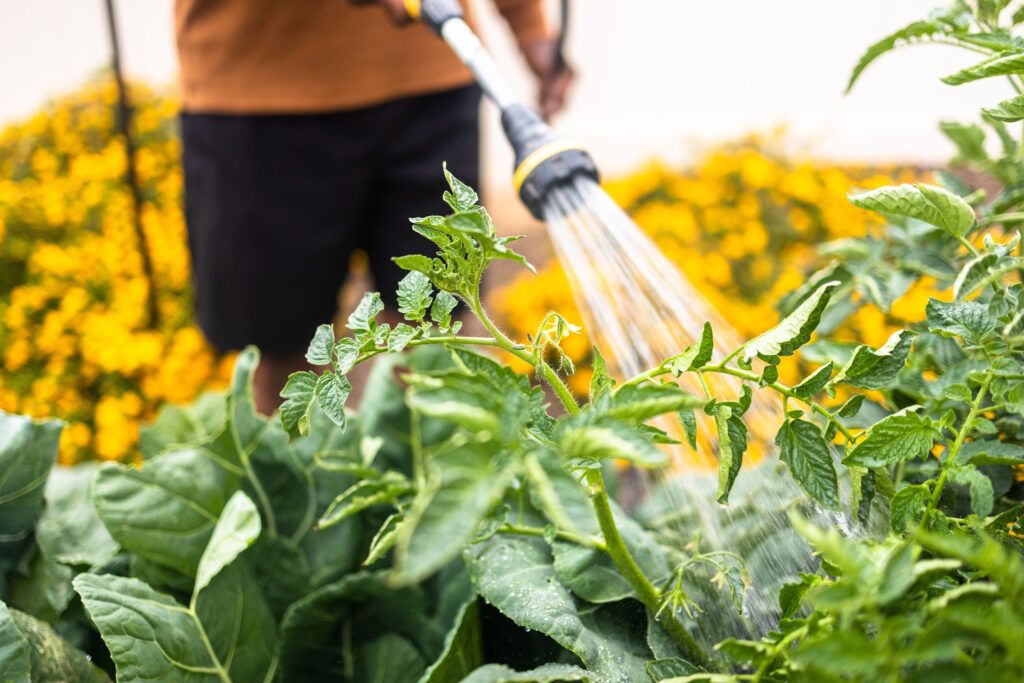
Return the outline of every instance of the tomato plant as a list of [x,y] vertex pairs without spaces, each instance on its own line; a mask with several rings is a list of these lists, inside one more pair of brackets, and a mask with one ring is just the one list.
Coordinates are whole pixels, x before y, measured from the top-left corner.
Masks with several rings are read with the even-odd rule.
[[[714,330],[706,324],[701,341],[634,377],[616,382],[596,349],[588,400],[581,406],[563,383],[572,366],[561,346],[577,329],[558,313],[547,314],[527,340],[512,340],[492,322],[480,299],[480,279],[495,260],[525,261],[497,231],[473,190],[446,172],[449,215],[413,219],[413,229],[435,244],[436,253],[395,259],[408,273],[398,290],[401,324],[380,322],[380,295],[366,294],[339,339],[330,324],[317,329],[306,358],[321,371],[295,373],[285,385],[280,415],[268,420],[253,410],[250,383],[258,352],[241,353],[229,391],[186,408],[168,408],[143,435],[141,467],[112,464],[52,470],[60,424],[7,415],[0,417],[1,664],[11,680],[101,680],[114,670],[119,680],[571,681],[1020,680],[1024,675],[1024,563],[1020,541],[1024,420],[1024,286],[1017,224],[1022,221],[1023,148],[1004,125],[1024,118],[1024,105],[1015,98],[983,114],[1003,150],[990,158],[981,127],[944,125],[960,148],[960,162],[990,174],[1003,186],[993,199],[947,174],[940,183],[885,187],[850,196],[853,204],[888,216],[883,231],[824,245],[835,260],[781,302],[782,321],[720,358],[712,357]],[[692,440],[698,409],[712,417],[719,467],[715,498],[726,505],[742,471],[748,435],[744,420],[754,391],[769,392],[785,406],[775,441],[786,476],[803,492],[789,513],[792,524],[820,561],[778,590],[779,619],[766,633],[747,621],[742,602],[750,592],[745,551],[681,542],[651,514],[621,508],[612,498],[619,461],[635,468],[663,468],[669,435],[650,422],[671,415]],[[1007,2],[958,5],[873,46],[857,70],[904,39],[927,38],[996,53],[946,81],[1000,76],[1024,86],[1024,47],[1001,22]],[[813,335],[823,318],[840,319],[865,301],[884,309],[921,277],[933,278],[950,296],[928,301],[924,323],[895,333],[880,347]],[[675,380],[723,373],[741,380],[738,395],[688,394]],[[780,383],[776,365],[801,349],[820,363],[796,384]],[[358,411],[347,408],[352,368],[377,358]],[[534,368],[532,376],[520,375],[486,354],[497,348]],[[459,306],[480,321],[484,335],[464,336],[454,314]],[[671,505],[670,482],[650,493],[651,505]],[[807,521],[819,510],[831,510],[836,529]],[[702,614],[732,615],[721,634]]]

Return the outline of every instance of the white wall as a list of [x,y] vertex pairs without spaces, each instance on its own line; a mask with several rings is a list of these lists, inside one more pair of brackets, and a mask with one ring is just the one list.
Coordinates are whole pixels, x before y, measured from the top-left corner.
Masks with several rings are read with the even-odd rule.
[[[971,62],[975,56],[952,48],[929,46],[896,52],[870,70],[850,97],[841,94],[850,69],[866,46],[892,28],[924,15],[938,0],[736,0],[732,2],[698,2],[694,0],[575,0],[570,50],[580,75],[571,106],[558,123],[566,132],[588,144],[606,173],[618,173],[654,156],[682,162],[703,144],[786,123],[797,140],[808,143],[815,154],[839,159],[938,162],[948,157],[949,149],[934,125],[943,118],[972,118],[978,107],[1009,96],[1002,82],[988,82],[951,88],[937,78]],[[108,59],[102,0],[0,0],[0,123],[26,115],[46,99],[84,80]],[[126,68],[134,76],[158,82],[172,82],[175,70],[171,21],[172,0],[119,0]],[[508,181],[510,160],[492,115],[488,117],[486,152],[489,185],[503,188]],[[483,26],[486,37],[527,93],[532,92],[504,29],[493,17]]]

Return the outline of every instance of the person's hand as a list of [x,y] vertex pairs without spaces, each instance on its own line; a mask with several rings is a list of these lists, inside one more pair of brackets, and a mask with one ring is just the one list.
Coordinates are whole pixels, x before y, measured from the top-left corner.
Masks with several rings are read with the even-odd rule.
[[546,120],[564,108],[568,91],[575,75],[574,70],[562,58],[558,51],[558,43],[554,38],[535,42],[525,46],[522,51],[529,66],[538,79],[539,83],[538,109]]
[[359,5],[367,5],[374,4],[381,5],[384,10],[389,17],[396,25],[401,26],[411,23],[412,19],[407,12],[404,0],[349,0],[352,4]]

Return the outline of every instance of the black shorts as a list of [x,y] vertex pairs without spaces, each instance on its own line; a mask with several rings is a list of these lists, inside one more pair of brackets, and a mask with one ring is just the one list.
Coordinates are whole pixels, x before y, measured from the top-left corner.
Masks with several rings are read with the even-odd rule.
[[459,178],[475,187],[479,180],[479,88],[473,86],[408,98],[358,110],[310,115],[227,115],[183,113],[181,117],[186,212],[199,326],[213,345],[223,351],[255,344],[268,354],[287,355],[304,351],[317,325],[332,319],[352,251],[366,249],[376,288],[393,308],[396,283],[405,274],[390,261],[391,257],[411,253],[433,254],[433,245],[412,231],[407,218],[444,212],[442,162]]

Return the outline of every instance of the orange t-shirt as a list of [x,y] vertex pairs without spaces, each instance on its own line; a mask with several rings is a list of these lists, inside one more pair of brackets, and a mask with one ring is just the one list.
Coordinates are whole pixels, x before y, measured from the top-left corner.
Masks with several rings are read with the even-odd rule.
[[[422,24],[396,28],[379,5],[352,5],[348,0],[175,0],[176,38],[180,65],[183,108],[187,111],[211,113],[311,113],[361,108],[401,97],[440,91],[470,83],[471,75],[443,42]],[[541,0],[493,0],[523,46],[548,36]]]

